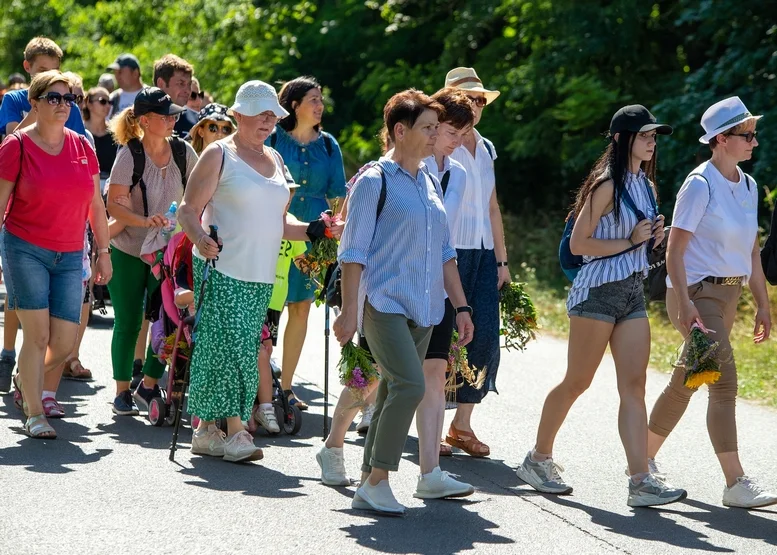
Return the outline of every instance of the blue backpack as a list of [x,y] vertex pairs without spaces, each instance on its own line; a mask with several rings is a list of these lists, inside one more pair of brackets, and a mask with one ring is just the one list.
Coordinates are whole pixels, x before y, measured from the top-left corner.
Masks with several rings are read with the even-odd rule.
[[[623,251],[611,255],[595,258],[587,262],[584,259],[582,255],[575,255],[571,252],[570,245],[570,241],[575,222],[575,218],[574,213],[570,213],[565,226],[559,248],[559,260],[562,271],[572,283],[580,270],[585,264],[598,260],[603,260],[620,256],[638,248],[642,245],[641,243],[633,246]],[[622,194],[623,203],[637,216],[638,221],[646,220],[646,215],[642,211],[638,209],[627,189],[624,187]],[[655,198],[649,184],[645,178],[644,182],[653,205],[654,211],[658,212]],[[648,242],[652,244],[653,238]]]

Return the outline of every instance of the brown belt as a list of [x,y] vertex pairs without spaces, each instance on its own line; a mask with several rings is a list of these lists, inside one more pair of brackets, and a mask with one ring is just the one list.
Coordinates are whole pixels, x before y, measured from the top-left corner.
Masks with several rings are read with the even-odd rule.
[[708,276],[703,279],[703,281],[712,283],[717,285],[732,286],[738,286],[742,284],[745,278],[744,276],[732,277],[718,277]]

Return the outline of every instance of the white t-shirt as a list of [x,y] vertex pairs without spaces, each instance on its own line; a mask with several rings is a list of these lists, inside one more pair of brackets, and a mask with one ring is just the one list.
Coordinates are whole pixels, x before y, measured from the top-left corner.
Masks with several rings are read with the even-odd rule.
[[438,170],[438,165],[433,155],[422,161],[425,165],[431,175],[437,178],[440,184],[446,171],[450,171],[450,175],[443,201],[451,237],[453,237],[458,224],[461,205],[466,185],[467,173],[463,166],[459,163],[447,156],[444,159],[443,166],[443,170]]
[[[693,233],[686,250],[684,257],[688,286],[697,283],[706,277],[735,277],[744,276],[748,280],[752,272],[752,253],[758,230],[757,214],[758,204],[757,182],[749,176],[749,190],[744,172],[738,168],[739,180],[736,184],[725,178],[709,160],[697,167],[691,174],[702,174],[709,183],[699,176],[689,176],[683,184],[678,193],[674,210],[672,226]],[[667,276],[667,287],[673,286]]]
[[118,95],[119,93],[118,109],[114,111],[110,114],[110,117],[119,113],[125,109],[129,107],[134,105],[135,98],[142,89],[135,91],[130,92],[119,88]]

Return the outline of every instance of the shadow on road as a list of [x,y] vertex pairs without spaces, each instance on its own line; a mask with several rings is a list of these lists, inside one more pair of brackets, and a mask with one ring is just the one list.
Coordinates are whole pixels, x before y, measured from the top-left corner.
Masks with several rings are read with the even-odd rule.
[[408,509],[404,517],[381,516],[369,511],[345,510],[338,511],[373,521],[365,524],[353,524],[340,529],[360,546],[379,552],[400,554],[457,553],[476,549],[476,544],[495,545],[513,545],[515,541],[491,531],[500,527],[496,524],[482,517],[469,508],[478,502],[444,500],[428,501],[426,507]]

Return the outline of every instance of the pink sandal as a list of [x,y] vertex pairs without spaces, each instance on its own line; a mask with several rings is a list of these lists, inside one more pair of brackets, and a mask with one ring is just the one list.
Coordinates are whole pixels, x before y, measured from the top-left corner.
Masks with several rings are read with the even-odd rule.
[[42,404],[46,418],[61,418],[65,416],[65,412],[64,408],[55,398],[51,397],[47,397],[42,400]]
[[16,408],[23,411],[24,410],[23,405],[23,398],[20,386],[18,382],[18,372],[13,379],[14,390],[13,391],[13,401]]

